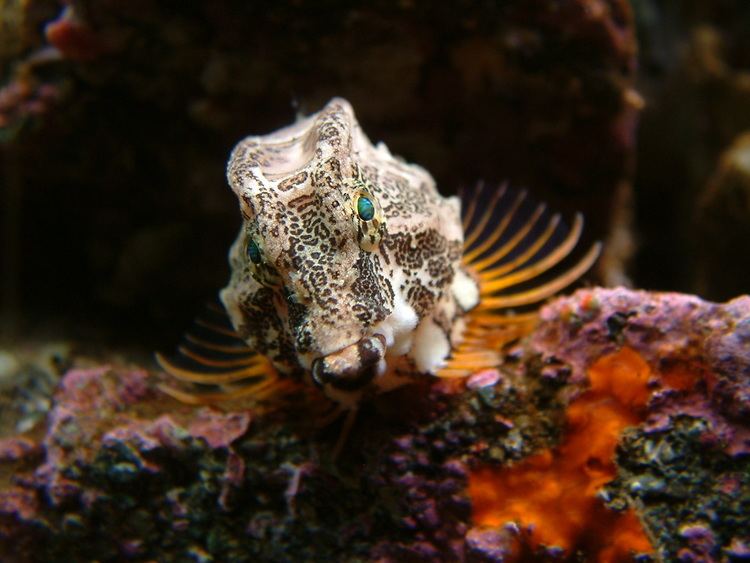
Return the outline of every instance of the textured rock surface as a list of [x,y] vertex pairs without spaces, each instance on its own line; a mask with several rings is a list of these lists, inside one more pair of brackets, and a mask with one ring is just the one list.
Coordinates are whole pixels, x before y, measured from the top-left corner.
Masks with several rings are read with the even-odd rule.
[[46,417],[52,402],[52,396],[61,376],[68,367],[68,358],[70,354],[70,347],[63,343],[58,342],[42,344],[28,344],[24,346],[9,347],[0,349],[0,438],[30,430]]
[[[10,561],[93,560],[221,561],[341,560],[428,561],[434,560],[507,561],[561,556],[606,560],[586,532],[597,527],[596,519],[620,515],[628,521],[627,534],[641,535],[625,546],[654,545],[652,555],[667,560],[737,560],[747,554],[750,505],[749,350],[750,298],[744,297],[719,306],[687,295],[591,289],[555,301],[543,309],[541,324],[533,335],[508,350],[507,362],[498,370],[478,374],[462,385],[437,380],[381,397],[362,412],[338,461],[330,460],[339,424],[316,431],[305,406],[263,412],[249,405],[222,405],[222,409],[186,407],[159,394],[146,371],[120,366],[70,370],[61,382],[44,432],[0,441],[0,555]],[[582,528],[570,527],[564,545],[538,544],[533,522],[520,515],[512,525],[488,524],[477,508],[489,492],[472,489],[480,473],[503,479],[532,460],[547,460],[543,474],[567,490],[568,480],[594,474],[597,485],[565,497],[570,514],[583,514]],[[582,427],[573,407],[584,405],[583,416],[604,405],[620,411],[635,421],[624,433],[614,430],[615,464],[586,450],[573,452],[576,433],[589,432],[593,443],[608,419],[594,419]],[[634,372],[641,383],[621,385]],[[595,464],[612,465],[611,477]],[[573,511],[583,501],[589,510]],[[608,560],[628,560],[621,553]]]

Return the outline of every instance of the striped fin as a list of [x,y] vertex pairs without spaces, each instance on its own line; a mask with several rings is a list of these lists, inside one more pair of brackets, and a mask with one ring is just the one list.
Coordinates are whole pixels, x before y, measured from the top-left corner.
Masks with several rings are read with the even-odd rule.
[[211,404],[221,401],[249,397],[258,401],[264,400],[281,391],[288,390],[297,385],[291,381],[280,378],[268,359],[250,350],[234,329],[222,305],[213,303],[207,305],[203,313],[195,319],[190,329],[186,332],[175,353],[170,357],[156,352],[156,361],[162,369],[178,381],[179,386],[159,385],[160,390],[180,401],[191,404]]
[[465,377],[480,370],[498,366],[501,362],[500,349],[502,345],[527,333],[533,328],[537,318],[536,308],[544,301],[577,281],[592,267],[599,255],[602,246],[597,242],[581,255],[579,244],[583,226],[583,216],[577,213],[569,229],[559,215],[550,213],[544,204],[536,205],[528,201],[526,191],[512,192],[505,185],[490,191],[481,184],[463,205],[464,247],[462,266],[477,282],[479,287],[479,304],[466,315],[467,324],[462,341],[452,353],[445,366],[437,372],[439,377]]

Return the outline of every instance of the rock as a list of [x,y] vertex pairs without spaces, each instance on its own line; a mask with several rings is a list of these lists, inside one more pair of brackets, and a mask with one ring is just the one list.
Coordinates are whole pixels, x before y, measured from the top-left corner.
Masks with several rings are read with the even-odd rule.
[[575,556],[613,560],[740,557],[747,544],[750,463],[747,409],[748,358],[742,330],[750,317],[750,297],[741,297],[721,306],[686,295],[593,288],[560,298],[543,308],[537,331],[515,345],[498,372],[477,375],[468,386],[431,379],[378,398],[365,405],[337,461],[331,457],[341,423],[317,430],[311,423],[312,409],[295,401],[271,410],[245,403],[196,408],[174,402],[154,389],[156,378],[141,370],[116,366],[69,370],[55,396],[46,433],[39,441],[26,437],[4,442],[0,463],[0,556],[11,561],[84,560],[188,560],[277,561],[281,560],[494,561]]

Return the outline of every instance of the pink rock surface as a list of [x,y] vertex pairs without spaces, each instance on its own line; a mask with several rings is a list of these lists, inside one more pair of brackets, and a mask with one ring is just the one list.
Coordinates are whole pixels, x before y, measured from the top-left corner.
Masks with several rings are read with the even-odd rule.
[[[566,403],[587,389],[587,369],[600,358],[627,346],[638,352],[657,375],[680,369],[689,376],[682,388],[661,387],[656,378],[644,423],[625,432],[617,454],[618,476],[600,492],[614,510],[634,504],[661,558],[714,557],[722,553],[742,553],[749,541],[740,531],[749,524],[742,506],[750,494],[749,354],[750,298],[742,297],[725,304],[708,303],[690,295],[592,288],[553,301],[542,309],[538,329],[512,349],[505,365],[471,376],[464,390],[428,380],[364,406],[340,457],[334,463],[329,456],[338,435],[337,425],[315,431],[302,410],[254,411],[251,406],[213,408],[184,406],[159,393],[145,370],[107,366],[67,372],[56,394],[45,434],[38,441],[22,437],[0,441],[0,469],[13,468],[0,491],[0,553],[31,553],[43,545],[45,558],[179,560],[201,554],[232,561],[273,561],[288,556],[310,561],[346,556],[391,561],[471,560],[499,561],[512,552],[513,529],[487,529],[474,525],[466,485],[470,469],[486,464],[504,466],[555,444],[565,432],[559,426]],[[720,512],[720,523],[705,524],[697,517],[708,509]]]

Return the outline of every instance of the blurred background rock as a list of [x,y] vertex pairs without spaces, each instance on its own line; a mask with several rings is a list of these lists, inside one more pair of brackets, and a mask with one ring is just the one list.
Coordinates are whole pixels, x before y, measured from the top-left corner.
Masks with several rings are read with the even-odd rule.
[[742,152],[739,139],[750,127],[750,4],[739,1],[655,1],[637,0],[633,4],[638,24],[639,46],[639,90],[647,101],[639,128],[635,182],[637,255],[632,273],[637,284],[644,287],[696,292],[709,299],[721,300],[750,291],[750,261],[742,257],[742,249],[750,240],[750,191],[748,180],[747,148]]

